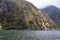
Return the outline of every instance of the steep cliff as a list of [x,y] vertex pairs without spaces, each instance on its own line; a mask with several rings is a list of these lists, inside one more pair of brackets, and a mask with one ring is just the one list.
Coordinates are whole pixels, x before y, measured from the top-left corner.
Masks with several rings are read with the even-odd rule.
[[49,19],[48,21],[45,16],[40,12],[38,10],[34,5],[26,1],[22,0],[0,0],[0,23],[2,27],[2,29],[38,29],[43,30],[47,29],[51,29],[55,26],[51,26],[55,24],[50,25],[49,21],[48,23]]

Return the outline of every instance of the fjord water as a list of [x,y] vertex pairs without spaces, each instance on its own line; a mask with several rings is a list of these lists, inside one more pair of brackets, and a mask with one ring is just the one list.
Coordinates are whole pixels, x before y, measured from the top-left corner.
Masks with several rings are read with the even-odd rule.
[[29,30],[30,31],[25,30],[27,31],[18,30],[20,31],[16,30],[5,30],[7,31],[3,30],[5,31],[0,31],[0,40],[60,40],[60,31],[31,31]]

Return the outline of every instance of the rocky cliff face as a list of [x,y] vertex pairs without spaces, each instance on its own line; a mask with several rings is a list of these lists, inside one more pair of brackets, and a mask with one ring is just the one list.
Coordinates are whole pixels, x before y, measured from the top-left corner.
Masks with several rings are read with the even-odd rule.
[[55,24],[50,25],[49,21],[48,23],[49,19],[48,21],[47,18],[40,12],[38,10],[34,5],[26,1],[22,0],[0,0],[0,23],[2,27],[2,29],[38,29],[43,30],[47,29],[51,29],[55,26],[51,26]]

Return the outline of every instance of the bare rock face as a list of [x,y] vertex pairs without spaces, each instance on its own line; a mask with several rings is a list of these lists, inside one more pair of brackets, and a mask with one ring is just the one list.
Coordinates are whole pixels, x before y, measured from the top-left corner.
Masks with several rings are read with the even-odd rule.
[[[49,19],[48,21],[45,16],[40,12],[38,10],[34,5],[26,1],[22,0],[0,0],[0,22],[3,30],[4,29],[21,29],[21,30],[25,29],[29,29],[38,30],[36,29],[42,30],[46,30],[46,28],[51,29],[55,26],[51,26],[49,22],[48,23]],[[54,25],[53,22],[52,25]]]

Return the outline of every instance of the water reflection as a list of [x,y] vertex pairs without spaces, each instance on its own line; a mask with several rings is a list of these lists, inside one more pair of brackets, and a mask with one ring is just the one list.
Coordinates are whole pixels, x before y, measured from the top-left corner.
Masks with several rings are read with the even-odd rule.
[[25,31],[19,30],[21,31],[15,30],[8,30],[10,31],[6,30],[8,31],[0,31],[0,40],[60,40],[60,31]]

